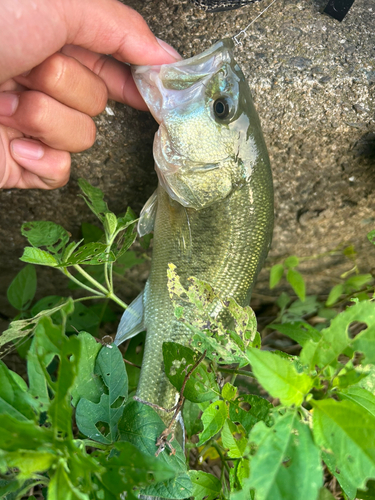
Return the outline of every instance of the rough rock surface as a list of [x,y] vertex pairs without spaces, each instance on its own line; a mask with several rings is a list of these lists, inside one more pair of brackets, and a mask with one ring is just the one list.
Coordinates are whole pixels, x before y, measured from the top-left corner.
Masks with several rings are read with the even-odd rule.
[[[272,163],[274,177],[276,218],[273,244],[269,259],[270,264],[288,255],[309,256],[322,253],[350,243],[356,246],[359,269],[366,272],[375,267],[375,248],[367,242],[366,233],[375,227],[375,6],[374,0],[356,0],[342,24],[321,13],[326,2],[319,0],[279,0],[250,28],[242,46],[236,49],[236,57],[249,82],[261,120]],[[66,187],[52,192],[7,190],[0,192],[1,227],[0,234],[0,313],[8,314],[5,296],[7,286],[22,264],[18,260],[25,242],[20,233],[21,223],[33,220],[51,220],[62,225],[78,238],[81,221],[94,221],[82,199],[78,198],[77,178],[83,177],[104,191],[112,209],[118,213],[129,205],[138,212],[156,185],[157,179],[153,170],[152,143],[156,125],[148,114],[136,111],[111,101],[106,111],[97,118],[98,133],[95,145],[84,153],[74,155],[71,181]],[[239,10],[212,14],[205,13],[186,0],[126,0],[144,16],[156,35],[170,43],[186,58],[200,52],[222,37],[235,35],[265,8],[265,2],[250,5]],[[309,292],[325,293],[352,264],[342,256],[338,255],[308,261],[304,264]],[[60,293],[65,282],[56,270],[38,269],[39,285],[42,295]],[[129,299],[141,285],[139,281],[147,277],[147,270],[142,269],[141,276],[134,274],[135,286],[122,289],[122,296]],[[267,272],[262,272],[256,291],[260,295],[271,295],[267,285]]]

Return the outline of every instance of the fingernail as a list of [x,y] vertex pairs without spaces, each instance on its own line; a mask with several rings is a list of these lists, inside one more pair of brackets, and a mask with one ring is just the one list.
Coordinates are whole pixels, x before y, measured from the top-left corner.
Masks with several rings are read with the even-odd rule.
[[181,60],[182,58],[180,54],[172,47],[164,41],[156,37],[157,40],[159,44],[163,49],[166,52],[176,60]]
[[44,156],[45,150],[43,146],[38,142],[31,139],[14,139],[11,143],[11,147],[13,155],[21,159],[35,160],[39,160]]
[[12,116],[15,112],[17,108],[19,100],[19,96],[16,94],[4,92],[3,92],[1,93],[0,94],[0,115],[5,116]]

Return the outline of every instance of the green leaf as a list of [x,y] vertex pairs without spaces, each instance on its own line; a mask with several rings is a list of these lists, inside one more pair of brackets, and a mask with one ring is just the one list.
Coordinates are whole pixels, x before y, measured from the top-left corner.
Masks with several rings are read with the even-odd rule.
[[304,301],[298,299],[293,302],[290,306],[282,315],[282,323],[290,322],[303,321],[304,317],[315,313],[318,311],[321,305],[317,299],[317,296],[307,296]]
[[83,222],[81,226],[82,235],[84,239],[84,243],[86,244],[94,242],[98,242],[104,236],[104,232],[102,229],[95,225],[88,223]]
[[105,253],[108,245],[104,243],[92,242],[81,246],[74,252],[69,256],[68,260],[59,264],[59,267],[65,267],[83,264],[88,265],[100,265],[106,262],[115,262],[115,257],[113,252]]
[[336,303],[337,301],[344,292],[344,285],[342,284],[338,284],[333,287],[330,292],[325,305],[329,307]]
[[[199,357],[192,349],[173,342],[163,342],[163,355],[165,372],[170,381],[177,390],[180,391],[185,380],[187,374],[197,361]],[[184,395],[188,400],[198,403],[213,399],[217,394],[211,389],[217,389],[217,385],[214,374],[207,371],[207,367],[201,362],[191,375],[185,386]]]
[[289,269],[292,268],[297,267],[299,264],[299,258],[295,256],[289,256],[284,262],[284,266]]
[[22,481],[26,479],[32,478],[35,473],[41,473],[49,469],[57,459],[57,455],[52,451],[22,450],[17,450],[19,451],[7,452],[4,455],[9,468],[15,468],[19,469],[19,474],[17,475],[17,479]]
[[18,384],[15,381],[10,372],[4,363],[0,360],[0,413],[5,413],[21,421],[30,420],[35,417],[35,412],[33,411],[34,401],[30,395],[20,388]]
[[110,212],[106,212],[105,215],[104,221],[104,225],[106,232],[109,236],[112,236],[116,230],[117,224],[117,218],[114,213]]
[[[346,350],[350,342],[348,335],[348,328],[353,321],[366,322],[370,327],[359,334],[355,339],[353,345],[354,349],[362,352],[371,353],[371,347],[373,342],[371,340],[371,332],[375,326],[375,303],[369,302],[360,302],[355,304],[336,316],[331,322],[330,326],[321,332],[322,336],[318,343],[311,340],[305,344],[300,357],[302,363],[308,365],[311,369],[317,366],[321,368],[336,362],[338,356]],[[375,348],[372,352],[375,360]]]
[[[133,488],[145,487],[153,481],[166,481],[175,475],[173,469],[167,464],[160,461],[155,457],[149,456],[142,453],[133,445],[128,442],[117,442],[114,446],[115,453],[111,454],[108,458],[103,454],[98,454],[99,463],[105,468],[105,472],[101,474],[101,481],[108,490],[116,496],[116,498],[120,498],[125,491],[134,496]],[[154,477],[149,477],[151,473]]]
[[[154,457],[157,450],[156,441],[165,428],[163,421],[153,409],[146,405],[135,401],[132,401],[126,405],[124,414],[118,425],[121,440],[127,441],[133,444],[143,453]],[[166,498],[183,499],[192,495],[192,484],[186,472],[186,462],[184,454],[179,444],[175,440],[171,443],[176,450],[176,455],[170,455],[167,450],[163,451],[158,457],[159,461],[164,463],[171,467],[175,472],[175,477],[167,481],[160,482],[143,490],[142,494]]]
[[368,237],[369,242],[375,245],[375,230],[370,231],[367,235],[367,239]]
[[234,400],[237,394],[237,388],[228,382],[223,386],[222,391],[222,393],[221,394],[223,399],[229,401]]
[[327,451],[322,450],[322,459],[326,465],[331,474],[336,478],[340,486],[345,494],[349,500],[354,500],[356,496],[357,489],[349,480],[346,476],[341,474],[339,470],[335,464],[335,457],[330,453],[325,452]]
[[340,470],[340,475],[344,477],[356,488],[364,488],[367,480],[375,477],[375,418],[369,412],[363,411],[363,407],[349,400],[339,402],[329,399],[318,401],[311,400],[313,408],[313,426],[314,436],[317,444],[333,454],[335,468]]
[[222,400],[214,402],[207,407],[204,411],[201,418],[203,423],[204,428],[203,432],[199,436],[199,442],[197,446],[201,446],[203,444],[218,433],[222,428],[227,418],[228,414],[228,408],[226,402]]
[[[356,498],[360,499],[361,500],[374,500],[375,496],[375,481],[373,480],[369,480],[366,486],[366,491],[362,490],[358,490],[356,493]],[[375,233],[374,236],[375,238]]]
[[195,500],[214,500],[220,496],[221,488],[221,484],[220,480],[211,474],[202,471],[198,471],[190,470],[189,473],[190,478],[193,484],[193,491],[192,495]]
[[104,194],[100,189],[95,187],[91,185],[84,179],[80,178],[78,181],[78,184],[83,194],[82,196],[88,206],[93,213],[98,217],[100,221],[104,223],[104,214],[109,213],[109,210],[106,202],[104,202]]
[[80,357],[78,364],[78,372],[77,377],[74,382],[71,389],[72,403],[75,407],[82,397],[94,403],[98,403],[101,395],[104,391],[104,386],[98,375],[94,373],[96,358],[102,346],[89,333],[81,332],[78,336],[81,342],[81,348],[84,355]]
[[240,458],[243,456],[247,443],[247,439],[246,432],[242,425],[233,423],[231,420],[227,419],[224,424],[221,434],[222,442],[223,446],[227,451],[228,457],[233,458]]
[[91,307],[87,307],[79,302],[75,303],[74,311],[67,317],[66,324],[66,332],[71,333],[79,331],[84,331],[95,332],[99,325],[100,319],[93,309]]
[[352,343],[352,346],[356,351],[361,352],[365,355],[362,363],[364,364],[371,363],[369,364],[375,363],[375,302],[371,301],[361,302],[351,307],[356,308],[356,318],[351,320],[366,323],[368,327],[357,335]]
[[284,266],[281,264],[277,264],[273,266],[272,265],[270,272],[270,280],[269,285],[270,289],[273,289],[280,281],[284,273]]
[[295,367],[290,361],[270,352],[251,348],[247,350],[247,355],[252,367],[252,369],[257,379],[266,390],[275,398],[279,398],[282,403],[287,406],[295,405],[300,406],[313,385],[313,380],[305,373],[298,373]]
[[49,483],[48,488],[48,500],[90,500],[88,495],[82,492],[77,488],[73,484],[70,479],[65,469],[64,462],[60,461]]
[[372,275],[368,273],[369,274],[360,274],[353,276],[349,278],[345,281],[345,287],[349,292],[356,291],[360,290],[365,285],[370,283],[374,280],[373,279]]
[[288,281],[297,295],[299,299],[303,302],[305,301],[306,294],[305,287],[305,283],[303,278],[301,274],[297,271],[293,269],[289,269],[286,276],[287,281]]
[[375,418],[375,395],[363,388],[354,386],[340,391],[338,394],[339,398],[342,399],[351,401],[355,403],[362,408],[365,413],[367,412]]
[[23,236],[25,236],[33,247],[40,247],[45,246],[49,252],[56,254],[61,253],[63,249],[69,241],[69,233],[61,226],[55,223],[46,221],[31,221],[33,222],[28,222],[22,225],[21,232]]
[[0,426],[1,430],[0,437],[0,449],[4,451],[17,451],[21,449],[26,450],[32,450],[36,449],[40,446],[47,445],[52,442],[53,435],[51,429],[46,427],[40,427],[32,421],[20,421],[9,415],[4,414],[0,414]]
[[290,323],[274,324],[268,325],[268,328],[272,328],[289,337],[299,344],[303,347],[310,339],[316,342],[321,338],[321,333],[317,330],[307,323],[302,321],[295,321],[297,322]]
[[331,493],[330,491],[325,488],[321,488],[319,492],[319,495],[317,500],[335,500],[335,499]]
[[256,500],[316,500],[319,490],[323,483],[323,476],[319,450],[314,443],[309,427],[298,420],[297,413],[286,412],[286,414],[277,418],[275,425],[270,428],[265,426],[264,422],[259,422],[253,429],[248,440],[256,450],[255,455],[251,456],[250,465],[250,478],[244,481],[243,490],[232,497],[236,500],[244,500],[249,498],[249,489],[255,489]]
[[11,305],[17,309],[23,311],[28,309],[34,297],[36,291],[37,281],[35,267],[31,265],[27,265],[15,276],[7,291],[7,297]]
[[267,426],[270,422],[270,411],[273,407],[270,402],[260,396],[247,394],[241,394],[238,398],[230,402],[229,411],[229,417],[234,422],[240,422],[248,433],[258,421],[264,421]]
[[186,400],[184,404],[182,412],[183,416],[183,420],[187,436],[190,440],[193,435],[197,434],[203,430],[203,425],[201,419],[200,420],[201,411],[198,404],[190,402],[189,400]]
[[68,313],[71,311],[74,306],[72,298],[68,298],[66,301],[47,311],[42,311],[38,314],[32,318],[21,320],[16,320],[12,322],[7,330],[0,335],[0,347],[10,342],[14,342],[16,339],[25,337],[32,334],[43,317],[51,316],[58,311],[62,312],[65,311]]
[[20,258],[21,261],[26,262],[32,264],[43,265],[51,267],[56,267],[59,263],[57,259],[52,255],[46,251],[42,250],[38,248],[30,247],[25,247],[23,253],[23,254]]
[[[95,373],[101,377],[108,390],[108,394],[102,394],[99,403],[95,403],[84,398],[81,398],[77,406],[76,413],[76,420],[79,430],[85,435],[99,442],[108,444],[116,440],[117,436],[117,425],[124,411],[124,403],[127,398],[128,392],[128,382],[124,363],[120,350],[114,345],[103,347],[98,355],[95,367]],[[98,424],[106,423],[108,426],[108,433],[99,431]]]

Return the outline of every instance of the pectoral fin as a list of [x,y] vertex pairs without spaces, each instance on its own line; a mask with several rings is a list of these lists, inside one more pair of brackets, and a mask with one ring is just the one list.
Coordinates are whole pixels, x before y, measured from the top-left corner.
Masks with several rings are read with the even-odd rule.
[[125,341],[133,337],[139,333],[145,330],[143,319],[144,312],[143,301],[143,296],[144,292],[142,291],[138,296],[128,307],[125,311],[121,319],[114,342],[117,345],[119,345]]
[[154,224],[156,215],[157,205],[157,191],[155,191],[147,201],[142,209],[138,223],[137,228],[138,233],[140,237],[141,237],[152,232],[154,228]]

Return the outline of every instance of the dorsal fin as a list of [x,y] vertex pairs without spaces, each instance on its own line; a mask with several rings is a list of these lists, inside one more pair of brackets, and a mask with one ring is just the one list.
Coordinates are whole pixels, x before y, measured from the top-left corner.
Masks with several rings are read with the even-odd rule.
[[157,190],[156,190],[147,201],[142,209],[138,223],[137,228],[138,233],[140,237],[141,237],[152,232],[154,228],[154,224],[156,215],[157,205]]

